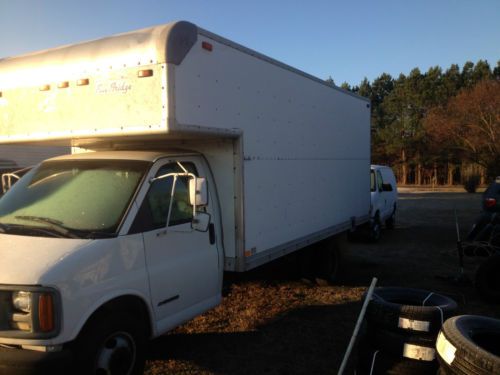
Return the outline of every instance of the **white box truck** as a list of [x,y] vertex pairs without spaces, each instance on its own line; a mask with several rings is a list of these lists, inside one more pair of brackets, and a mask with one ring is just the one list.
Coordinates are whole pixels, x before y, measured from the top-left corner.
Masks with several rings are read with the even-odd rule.
[[[223,271],[246,271],[311,244],[346,233],[369,220],[370,194],[370,108],[367,100],[191,24],[181,21],[97,40],[0,60],[0,144],[70,146],[78,152],[44,161],[22,177],[0,200],[0,369],[13,373],[32,368],[46,374],[74,362],[83,374],[139,374],[144,364],[144,341],[158,336],[220,303]],[[329,246],[316,253],[321,270],[327,277],[333,264]]]

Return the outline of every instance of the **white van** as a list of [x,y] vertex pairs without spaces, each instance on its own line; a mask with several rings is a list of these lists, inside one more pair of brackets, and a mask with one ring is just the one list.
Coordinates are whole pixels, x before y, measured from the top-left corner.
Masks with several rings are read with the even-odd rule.
[[393,229],[395,224],[397,205],[397,186],[395,177],[391,168],[387,166],[375,165],[371,165],[370,181],[371,197],[370,215],[371,221],[370,239],[376,241],[380,238],[381,226],[384,222],[387,229]]

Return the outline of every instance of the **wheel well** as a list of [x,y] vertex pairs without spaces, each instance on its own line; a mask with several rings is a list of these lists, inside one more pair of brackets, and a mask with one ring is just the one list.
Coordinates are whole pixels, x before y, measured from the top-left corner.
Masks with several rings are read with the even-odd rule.
[[145,302],[139,297],[131,295],[117,297],[107,302],[98,308],[88,319],[82,331],[88,323],[92,320],[102,316],[103,315],[112,316],[117,313],[126,313],[132,315],[132,317],[140,321],[144,322],[144,327],[146,331],[146,337],[150,337],[152,333],[151,319]]

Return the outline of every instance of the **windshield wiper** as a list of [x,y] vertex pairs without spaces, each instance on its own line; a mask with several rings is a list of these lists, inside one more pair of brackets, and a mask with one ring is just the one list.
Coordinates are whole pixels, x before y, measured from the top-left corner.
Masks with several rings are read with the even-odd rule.
[[0,223],[0,232],[3,233],[7,233],[10,227],[10,226],[6,224]]
[[54,219],[45,217],[25,215],[15,216],[16,219],[18,219],[49,224],[49,227],[36,227],[31,229],[43,231],[54,234],[54,232],[64,237],[71,238],[79,238],[79,236],[75,235],[71,230],[62,225],[61,221]]

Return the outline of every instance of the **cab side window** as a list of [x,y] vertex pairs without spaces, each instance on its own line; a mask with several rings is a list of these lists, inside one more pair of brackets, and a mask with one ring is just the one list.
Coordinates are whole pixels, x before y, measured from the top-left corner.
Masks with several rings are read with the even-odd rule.
[[[143,202],[131,229],[131,233],[145,232],[166,227],[166,223],[170,204],[170,196],[174,179],[173,177],[167,177],[153,182]],[[191,222],[193,217],[192,214],[192,207],[189,202],[189,177],[178,177],[175,188],[172,205],[172,210],[169,223],[169,227]],[[181,173],[184,171],[175,163],[169,163],[160,168],[156,175],[156,177],[171,173]],[[190,173],[197,174],[194,164],[190,163],[181,163]]]

